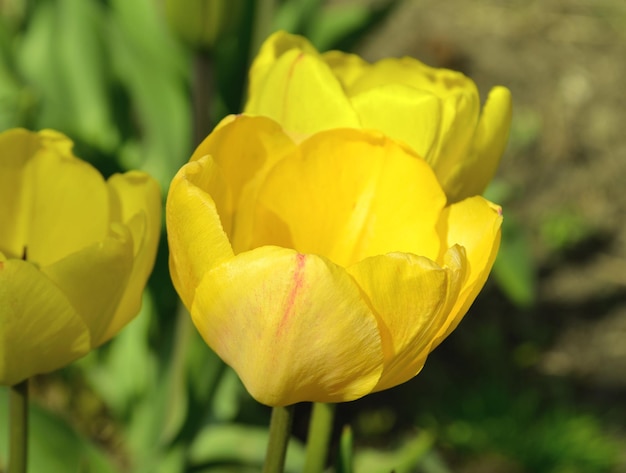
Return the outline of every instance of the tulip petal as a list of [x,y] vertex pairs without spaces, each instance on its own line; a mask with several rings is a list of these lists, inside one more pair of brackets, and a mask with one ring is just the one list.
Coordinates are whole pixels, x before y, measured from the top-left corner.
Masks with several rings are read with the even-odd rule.
[[371,68],[370,64],[355,54],[344,53],[340,51],[335,50],[326,52],[321,55],[323,59],[343,86],[344,90],[350,90],[356,82],[364,74]]
[[[282,54],[268,70],[264,78],[256,79],[256,92],[250,94],[250,98],[244,111],[249,114],[267,116],[279,122],[287,130],[300,135],[308,135],[323,130],[341,127],[359,127],[359,120],[343,90],[340,83],[317,53],[309,53],[296,49],[291,49]],[[253,69],[252,76],[256,75]]]
[[374,391],[384,390],[402,383],[414,377],[422,369],[435,336],[446,323],[450,315],[448,310],[458,294],[463,267],[459,264],[452,267],[441,267],[424,257],[407,254],[394,253],[386,255],[369,258],[348,268],[348,272],[353,276],[368,298],[371,306],[379,318],[385,356],[385,366],[383,374]]
[[102,238],[107,232],[109,219],[108,196],[102,177],[92,166],[74,157],[71,153],[72,142],[63,135],[52,131],[44,131],[26,136],[20,130],[8,134],[2,153],[15,154],[15,158],[6,161],[10,167],[5,178],[14,181],[7,188],[17,192],[7,200],[17,202],[8,206],[10,213],[15,217],[11,238],[7,239],[9,246],[4,250],[20,258],[26,248],[28,260],[42,266],[47,265]]
[[86,354],[90,348],[89,332],[83,321],[56,285],[48,279],[31,263],[13,259],[0,263],[0,384],[13,385],[33,375],[57,369]]
[[6,253],[7,258],[22,258],[26,239],[25,233],[30,215],[23,208],[26,197],[23,192],[23,178],[28,162],[36,152],[39,145],[37,135],[23,129],[12,129],[0,134],[0,149],[2,149],[2,159],[0,159],[0,213],[0,222],[12,222],[8,225],[4,224],[0,225],[0,249]]
[[471,196],[482,194],[493,177],[506,147],[512,116],[512,104],[510,91],[504,87],[496,87],[491,90],[477,125],[469,154],[466,158],[457,162],[455,167],[450,171],[447,184],[447,192],[451,202],[456,202]]
[[359,115],[362,127],[379,130],[391,138],[402,141],[408,145],[420,156],[426,158],[431,155],[433,147],[437,144],[441,117],[441,106],[439,98],[428,92],[398,84],[390,84],[368,90],[352,97],[352,104],[355,110]]
[[208,136],[193,154],[192,161],[210,154],[218,167],[220,178],[219,183],[215,180],[198,183],[214,200],[224,228],[236,253],[250,249],[250,243],[254,203],[257,199],[258,188],[271,168],[296,146],[285,133],[280,125],[267,117],[231,116],[224,119],[218,126],[215,131]]
[[280,161],[269,174],[259,193],[259,206],[254,233],[253,246],[272,245],[293,248],[301,252],[323,255],[339,265],[348,266],[367,257],[392,252],[412,253],[434,258],[439,254],[441,242],[436,227],[440,212],[445,204],[445,197],[432,171],[426,162],[395,142],[376,132],[346,129],[322,132],[311,137],[300,145],[299,152]]
[[461,73],[447,69],[433,68],[413,58],[405,57],[401,58],[387,58],[370,65],[365,73],[360,76],[346,92],[351,96],[388,84],[402,84],[409,87],[431,93],[443,99],[449,96],[465,90],[469,91],[476,90],[473,82]]
[[453,318],[449,326],[443,328],[437,336],[433,346],[437,345],[454,330],[473,302],[485,283],[498,253],[501,234],[502,213],[500,207],[479,196],[475,196],[447,207],[442,214],[442,232],[447,235],[447,241],[449,248],[458,245],[464,248],[467,261],[468,270],[463,279],[461,291],[451,311]]
[[249,77],[249,94],[251,97],[259,95],[267,76],[268,72],[279,58],[291,49],[310,54],[317,54],[317,50],[313,46],[307,39],[301,36],[290,34],[284,31],[277,31],[271,35],[265,40],[260,49],[251,66]]
[[[440,140],[431,157],[427,158],[448,197],[450,203],[451,181],[455,170],[465,159],[469,150],[478,119],[479,111],[478,93],[474,90],[470,92],[465,92],[449,96],[443,100],[443,107]],[[464,176],[465,179],[471,179],[471,176]]]
[[193,302],[195,289],[207,271],[233,256],[233,251],[220,219],[213,197],[203,189],[221,187],[226,192],[222,177],[214,160],[208,155],[196,161],[190,162],[181,168],[171,183],[166,206],[166,218],[170,251],[170,272],[175,287],[186,307],[190,308]]
[[49,266],[41,268],[42,273],[56,285],[66,297],[76,312],[82,318],[90,333],[91,342],[93,346],[98,344],[112,319],[123,293],[132,270],[133,262],[133,241],[128,229],[118,224],[113,226],[108,236],[100,242],[89,246],[60,260]]
[[301,401],[336,402],[353,400],[369,393],[376,384],[382,371],[383,353],[376,319],[363,299],[358,287],[343,269],[318,256],[301,254],[289,249],[273,247],[262,247],[239,255],[207,273],[198,288],[191,312],[195,324],[207,343],[237,372],[248,390],[259,401],[268,405],[288,405]]
[[113,220],[122,222],[129,228],[133,242],[133,263],[132,272],[123,295],[115,313],[101,337],[94,341],[95,346],[105,342],[114,335],[135,316],[140,312],[143,290],[150,275],[153,267],[161,230],[161,205],[160,189],[158,183],[144,172],[132,171],[124,174],[118,174],[111,176],[107,182],[113,203],[112,208]]

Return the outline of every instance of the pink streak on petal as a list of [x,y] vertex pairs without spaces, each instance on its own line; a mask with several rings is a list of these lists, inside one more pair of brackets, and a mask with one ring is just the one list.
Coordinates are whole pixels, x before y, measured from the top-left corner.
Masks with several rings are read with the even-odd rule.
[[304,284],[304,268],[306,260],[306,255],[298,253],[296,256],[296,266],[293,275],[293,284],[285,303],[283,316],[278,327],[277,334],[280,335],[286,327],[295,310],[295,302],[298,295]]

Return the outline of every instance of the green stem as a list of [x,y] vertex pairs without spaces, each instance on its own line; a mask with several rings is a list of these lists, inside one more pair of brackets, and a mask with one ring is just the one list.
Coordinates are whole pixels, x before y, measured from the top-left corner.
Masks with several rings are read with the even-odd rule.
[[27,470],[27,451],[28,423],[28,379],[10,387],[9,405],[10,413],[10,447],[8,473],[25,473]]
[[212,128],[211,117],[210,113],[212,101],[215,92],[214,87],[214,63],[211,53],[203,51],[197,51],[195,54],[193,76],[193,107],[194,147],[199,145],[210,132]]
[[335,404],[323,403],[314,403],[309,428],[305,461],[303,473],[319,473],[323,472],[326,462],[328,450],[333,424],[335,408]]
[[250,52],[252,59],[256,56],[262,44],[272,31],[272,25],[276,11],[278,7],[278,0],[256,0],[254,22],[253,28],[252,45]]
[[294,405],[283,407],[273,407],[270,424],[269,439],[263,473],[282,473],[284,470],[284,466],[287,448],[293,419]]
[[352,431],[349,425],[346,426],[344,426],[340,441],[339,453],[337,461],[337,473],[353,473],[353,438]]

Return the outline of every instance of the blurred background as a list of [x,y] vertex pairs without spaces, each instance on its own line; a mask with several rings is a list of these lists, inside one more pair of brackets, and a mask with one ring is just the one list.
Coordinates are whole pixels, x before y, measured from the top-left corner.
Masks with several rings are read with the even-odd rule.
[[[241,111],[248,65],[264,35],[279,28],[306,35],[320,50],[339,49],[355,52],[372,61],[390,56],[413,56],[432,66],[458,69],[476,80],[483,99],[494,84],[510,87],[515,103],[509,146],[487,197],[503,206],[505,218],[502,247],[492,277],[461,325],[429,358],[422,373],[405,385],[338,406],[329,467],[333,466],[340,441],[354,441],[356,472],[567,473],[626,472],[626,134],[624,130],[626,59],[626,3],[620,0],[358,0],[209,1],[208,37],[196,36],[186,2],[147,0],[0,0],[0,131],[16,126],[59,129],[75,140],[75,153],[108,174],[133,168],[145,169],[158,179],[165,195],[170,179],[191,154],[195,142],[225,115]],[[32,472],[258,472],[264,456],[269,409],[254,403],[233,373],[203,344],[180,305],[168,277],[166,243],[164,238],[140,316],[109,344],[62,371],[35,378],[32,383],[31,462]],[[310,406],[298,405],[287,471],[299,472]],[[6,460],[6,391],[0,388],[0,472]]]

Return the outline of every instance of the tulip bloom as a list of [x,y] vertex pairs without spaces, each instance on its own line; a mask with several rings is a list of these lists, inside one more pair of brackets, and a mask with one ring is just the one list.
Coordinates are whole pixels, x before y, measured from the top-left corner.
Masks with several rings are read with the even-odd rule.
[[485,282],[499,247],[501,216],[500,208],[478,196],[450,205],[431,167],[410,148],[372,130],[336,129],[318,132],[300,142],[269,117],[227,117],[195,152],[190,161],[180,169],[171,184],[166,209],[172,281],[207,344],[238,373],[249,392],[261,403],[276,406],[305,401],[334,402],[351,400],[398,385],[414,377],[423,367],[427,355],[456,327]]
[[511,119],[511,93],[504,87],[492,88],[481,115],[479,96],[475,83],[462,74],[451,70],[432,68],[412,58],[384,59],[371,65],[355,55],[335,51],[319,54],[305,38],[279,32],[267,38],[251,68],[249,97],[245,113],[267,116],[277,121],[294,136],[307,136],[322,130],[345,127],[375,129],[396,140],[404,142],[427,161],[434,170],[450,202],[455,202],[474,195],[482,194],[495,172],[506,145]]
[[165,0],[165,7],[166,19],[175,33],[190,46],[195,48],[209,50],[213,48],[220,37],[232,30],[237,26],[243,10],[243,0]]
[[144,173],[133,171],[104,180],[98,171],[72,154],[72,142],[62,134],[52,131],[31,132],[21,129],[13,129],[0,135],[0,384],[13,385],[33,375],[57,369],[84,355],[111,338],[139,312],[143,290],[154,263],[160,230],[161,201],[158,183]]

